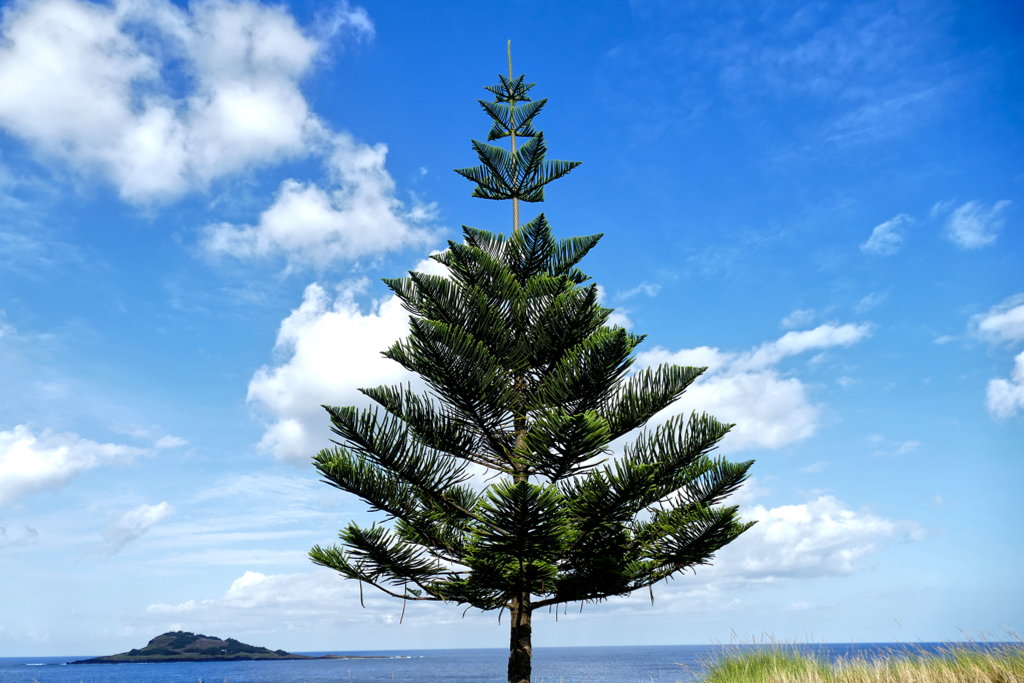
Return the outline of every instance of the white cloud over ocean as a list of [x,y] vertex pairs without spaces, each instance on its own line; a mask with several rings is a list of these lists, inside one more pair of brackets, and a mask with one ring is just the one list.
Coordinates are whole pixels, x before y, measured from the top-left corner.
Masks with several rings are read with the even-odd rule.
[[[646,590],[596,606],[587,606],[585,614],[609,614],[641,607],[647,616],[693,609],[724,608],[738,599],[736,589],[765,583],[851,575],[869,567],[871,559],[893,541],[919,541],[926,533],[915,522],[886,519],[866,509],[855,510],[833,496],[820,496],[804,503],[768,507],[744,501],[743,518],[759,522],[750,530],[718,553],[711,566],[701,567],[695,576],[682,576],[678,581],[658,585],[655,605],[651,608]],[[178,603],[153,603],[144,610],[147,620],[170,620],[192,628],[243,621],[253,627],[286,621],[292,629],[305,630],[330,625],[397,626],[403,607],[402,602],[388,597],[369,586],[364,586],[361,608],[358,584],[324,568],[306,572],[268,574],[247,569],[216,597],[195,596]],[[465,622],[459,606],[427,602],[407,604],[406,629],[442,624],[452,627],[471,627],[482,618],[493,624],[494,614],[482,615],[471,609]]]
[[868,324],[825,325],[810,330],[789,332],[777,340],[766,343],[747,352],[726,352],[710,346],[672,351],[659,347],[638,354],[638,365],[642,367],[668,363],[709,368],[701,378],[687,390],[682,399],[659,415],[660,419],[694,410],[707,412],[723,421],[737,424],[720,446],[724,452],[761,447],[774,449],[814,435],[821,408],[810,401],[805,384],[799,378],[783,376],[775,366],[783,359],[810,351],[849,346],[867,338],[872,331]]

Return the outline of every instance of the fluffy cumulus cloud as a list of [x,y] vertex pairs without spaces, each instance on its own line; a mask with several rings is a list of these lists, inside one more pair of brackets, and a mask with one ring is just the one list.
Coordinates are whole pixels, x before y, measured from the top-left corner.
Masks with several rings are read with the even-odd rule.
[[973,316],[971,320],[971,327],[975,334],[992,343],[1009,343],[1024,342],[1024,292],[1005,299],[985,313]]
[[192,600],[174,605],[164,604],[151,604],[147,609],[147,613],[180,615],[188,613],[201,613],[207,610],[248,610],[286,608],[308,611],[326,602],[336,602],[337,598],[350,597],[355,586],[347,586],[342,579],[332,572],[325,571],[301,574],[281,574],[268,576],[258,572],[246,571],[242,576],[235,580],[222,597],[200,601]]
[[[329,443],[328,421],[321,405],[364,405],[369,401],[359,392],[358,388],[411,382],[417,387],[420,380],[396,363],[381,356],[381,352],[407,334],[408,314],[394,296],[375,301],[368,312],[363,313],[355,297],[366,282],[343,286],[334,297],[320,284],[312,284],[305,289],[303,303],[281,323],[275,350],[286,361],[276,366],[266,366],[257,371],[249,385],[248,400],[274,419],[261,441],[261,447],[281,459],[305,462]],[[416,271],[440,273],[443,268],[431,259],[416,265]]]
[[724,421],[737,424],[721,446],[725,452],[757,447],[776,448],[811,436],[816,429],[820,408],[810,402],[805,384],[795,377],[784,377],[775,366],[783,359],[810,351],[849,346],[870,335],[870,325],[826,325],[809,330],[789,332],[777,340],[743,353],[723,352],[716,348],[702,347],[673,352],[660,347],[638,354],[638,366],[652,366],[664,363],[693,366],[708,366],[708,370],[684,395],[682,399],[661,414],[661,418],[694,410],[707,412]]
[[328,189],[290,179],[283,181],[272,205],[263,212],[255,225],[216,224],[206,227],[203,243],[207,252],[214,256],[225,255],[240,259],[258,259],[284,255],[291,265],[323,268],[336,261],[353,260],[411,246],[428,244],[434,237],[422,224],[433,216],[433,206],[415,203],[409,210],[394,196],[395,183],[385,168],[386,147],[381,144],[370,146],[356,142],[349,135],[339,134],[331,139],[334,150],[327,161],[334,182]]
[[[290,630],[319,629],[357,624],[382,623],[396,623],[401,619],[402,603],[370,588],[365,589],[362,603],[366,609],[360,609],[360,591],[357,583],[345,580],[335,572],[323,569],[311,572],[288,574],[266,574],[247,570],[219,597],[204,599],[192,599],[176,604],[151,603],[146,610],[147,618],[163,622],[167,620],[195,629],[229,625],[245,624],[243,630],[255,630],[279,627],[284,622]],[[451,612],[453,608],[426,603],[408,611],[421,615],[425,608],[442,617],[444,612]],[[439,620],[435,617],[428,622],[436,626]],[[462,611],[456,610],[456,619]]]
[[1015,363],[1009,378],[997,378],[990,381],[987,387],[986,404],[991,414],[997,418],[1004,419],[1011,417],[1024,408],[1024,351],[1015,357]]
[[945,227],[945,236],[961,249],[977,249],[994,243],[1005,222],[1004,212],[1012,203],[1008,200],[997,201],[990,209],[978,201],[970,201],[955,209],[948,218]]
[[753,528],[717,554],[714,577],[725,576],[751,581],[786,577],[805,578],[820,576],[850,574],[857,570],[859,560],[878,550],[881,543],[895,537],[917,541],[924,535],[916,524],[909,522],[896,522],[879,517],[868,510],[854,511],[832,496],[822,496],[807,503],[767,508],[761,505],[745,508],[743,518],[758,521]]
[[[302,304],[281,323],[275,350],[282,361],[259,369],[250,382],[247,399],[270,419],[260,447],[281,459],[303,462],[329,444],[330,433],[322,405],[366,405],[369,401],[357,390],[362,387],[411,383],[414,388],[423,387],[420,379],[381,355],[382,351],[407,334],[408,314],[395,296],[377,300],[364,312],[355,299],[363,284],[349,284],[333,294],[317,283],[306,288]],[[711,368],[676,404],[658,418],[697,409],[737,425],[722,446],[726,451],[757,447],[777,448],[813,435],[821,408],[810,401],[805,384],[795,377],[784,377],[776,366],[783,360],[803,353],[853,345],[871,334],[869,325],[823,325],[807,331],[791,331],[778,339],[741,354],[705,347],[672,352],[660,347],[638,355],[640,368],[665,362]],[[431,259],[417,265],[415,271],[440,273],[444,270]]]
[[165,501],[157,505],[141,505],[125,513],[105,528],[103,534],[106,552],[111,555],[118,553],[126,544],[137,539],[146,533],[152,526],[170,516],[174,511],[173,507]]
[[[1008,298],[985,313],[973,316],[969,324],[973,334],[994,344],[1018,344],[1024,342],[1024,292]],[[1014,358],[1014,365],[1008,378],[995,378],[988,383],[986,395],[987,408],[993,416],[1002,419],[1011,417],[1024,408],[1024,351]]]
[[83,472],[103,465],[127,462],[148,451],[144,449],[110,443],[102,444],[81,437],[72,433],[59,434],[46,430],[36,435],[27,425],[20,425],[9,431],[0,431],[0,506],[7,505],[42,490],[60,488]]
[[[72,0],[27,0],[6,6],[0,27],[0,126],[49,157],[60,159],[82,173],[99,172],[115,184],[124,200],[140,203],[175,196],[242,169],[308,153],[325,135],[322,125],[311,113],[298,85],[324,47],[324,35],[316,36],[300,28],[284,8],[245,0],[198,0],[185,9],[167,0],[114,0],[109,4]],[[325,30],[345,30],[358,37],[370,35],[373,27],[364,11],[342,5]]]
[[880,224],[874,228],[868,240],[860,246],[861,251],[865,253],[884,256],[891,256],[898,252],[906,236],[906,227],[914,220],[906,214],[899,214],[893,218]]
[[[821,496],[804,503],[770,507],[752,504],[752,499],[769,492],[751,479],[735,496],[743,506],[743,517],[759,522],[736,541],[717,553],[712,566],[698,569],[696,576],[656,587],[657,603],[651,608],[646,590],[585,609],[585,615],[611,615],[643,605],[644,614],[717,610],[737,603],[735,588],[791,579],[802,580],[855,573],[869,566],[870,559],[892,541],[918,541],[925,533],[914,522],[885,519],[867,509],[855,510],[833,496]],[[395,624],[402,618],[403,604],[367,586],[361,599],[358,584],[323,568],[312,572],[272,574],[246,570],[218,597],[194,598],[172,604],[156,603],[146,608],[146,620],[197,630],[243,623],[253,631],[286,623],[289,631],[358,626],[363,635],[378,625]],[[405,620],[406,628],[434,628],[441,623],[451,629],[493,628],[494,613],[482,615],[472,609],[464,621],[463,608],[428,602],[409,604]]]

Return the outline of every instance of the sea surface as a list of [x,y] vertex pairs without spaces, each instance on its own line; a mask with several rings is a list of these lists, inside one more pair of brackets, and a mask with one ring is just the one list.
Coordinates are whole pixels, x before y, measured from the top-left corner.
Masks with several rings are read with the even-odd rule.
[[[0,658],[0,683],[219,683],[424,683],[506,683],[507,649],[460,649],[442,650],[355,652],[307,652],[302,654],[370,655],[382,658],[343,660],[310,660],[93,665],[68,663],[93,656],[10,658]],[[759,646],[686,645],[682,646],[651,646],[534,648],[533,672],[536,683],[687,683],[700,680],[703,665],[725,651]],[[873,657],[911,651],[940,652],[944,644],[887,644],[803,644],[792,646],[830,658]]]

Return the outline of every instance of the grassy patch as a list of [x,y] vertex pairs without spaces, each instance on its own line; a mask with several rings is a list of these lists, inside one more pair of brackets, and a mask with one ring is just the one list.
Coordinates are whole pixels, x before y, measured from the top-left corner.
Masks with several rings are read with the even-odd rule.
[[833,663],[825,656],[795,646],[773,645],[727,652],[709,664],[703,680],[707,683],[1024,683],[1024,645],[1011,644],[1003,646],[978,647],[971,645],[947,645],[937,653],[922,650],[907,652],[903,651],[872,657],[841,658]]

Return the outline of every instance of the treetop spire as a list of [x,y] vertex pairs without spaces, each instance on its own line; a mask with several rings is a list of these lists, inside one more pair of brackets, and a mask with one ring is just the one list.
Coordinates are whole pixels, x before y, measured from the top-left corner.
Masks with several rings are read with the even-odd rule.
[[[514,76],[511,59],[511,40],[508,44],[509,75],[498,74],[498,84],[484,87],[495,96],[493,101],[477,100],[493,122],[487,137],[488,142],[472,141],[472,146],[482,164],[454,171],[476,184],[471,196],[494,200],[513,199],[514,231],[519,229],[518,201],[544,202],[544,189],[547,184],[566,175],[582,163],[574,161],[546,160],[547,150],[542,132],[535,128],[534,120],[548,102],[546,98],[534,101],[527,94],[536,84],[525,82],[525,75]],[[506,137],[512,138],[510,150],[487,143]],[[517,137],[526,139],[526,143],[517,147]]]

